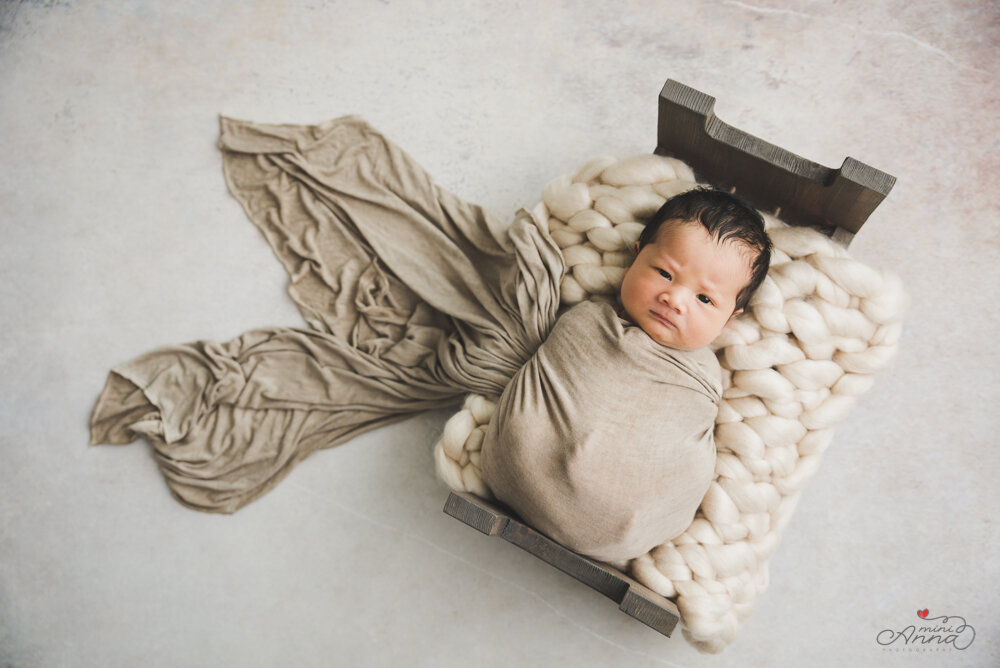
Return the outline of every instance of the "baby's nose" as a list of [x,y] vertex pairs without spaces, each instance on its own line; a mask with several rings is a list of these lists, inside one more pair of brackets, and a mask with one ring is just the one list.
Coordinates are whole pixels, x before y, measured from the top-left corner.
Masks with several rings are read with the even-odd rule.
[[685,301],[679,291],[675,290],[673,291],[664,291],[660,297],[661,301],[676,311],[682,314],[686,311]]

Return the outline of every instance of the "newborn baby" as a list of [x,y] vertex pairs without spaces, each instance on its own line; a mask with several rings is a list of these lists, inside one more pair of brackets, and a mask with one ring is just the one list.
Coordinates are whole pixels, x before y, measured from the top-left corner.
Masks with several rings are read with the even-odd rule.
[[672,198],[650,220],[634,247],[636,257],[624,276],[617,307],[587,300],[564,313],[534,356],[520,370],[502,394],[482,445],[482,474],[487,487],[526,522],[572,550],[612,564],[625,562],[682,533],[689,525],[713,477],[715,460],[713,429],[721,393],[720,367],[709,346],[732,316],[740,314],[767,273],[771,249],[760,215],[739,198],[721,191],[697,189]]

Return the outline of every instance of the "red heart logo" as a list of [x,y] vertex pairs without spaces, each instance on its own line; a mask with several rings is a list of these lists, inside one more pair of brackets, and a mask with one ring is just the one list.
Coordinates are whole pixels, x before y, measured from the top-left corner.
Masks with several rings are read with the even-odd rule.
[[918,616],[922,618],[926,618],[927,617],[929,613],[928,609],[924,609],[922,610],[918,610],[917,612]]

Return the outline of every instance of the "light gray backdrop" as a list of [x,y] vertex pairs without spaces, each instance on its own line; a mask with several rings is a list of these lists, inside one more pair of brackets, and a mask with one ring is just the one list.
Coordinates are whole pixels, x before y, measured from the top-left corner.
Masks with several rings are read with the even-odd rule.
[[[737,666],[998,665],[997,610],[997,456],[998,206],[998,22],[997,3],[983,1],[535,2],[5,2],[0,3],[0,444],[0,666],[628,665]],[[898,185],[852,245],[857,258],[900,272],[913,298],[899,357],[840,428],[772,563],[772,581],[738,640],[719,657],[699,656],[679,636],[669,641],[621,614],[612,603],[512,547],[479,535],[440,513],[447,492],[434,476],[430,449],[449,411],[428,414],[312,457],[272,493],[233,516],[208,516],[184,509],[169,496],[146,445],[88,448],[86,422],[109,367],[157,346],[196,339],[225,340],[254,327],[304,324],[284,292],[284,271],[224,187],[216,145],[218,113],[267,122],[316,122],[347,113],[361,113],[420,161],[444,186],[505,216],[538,200],[544,183],[596,154],[629,155],[654,148],[657,92],[669,76],[715,96],[721,119],[829,167],[850,155],[898,176]],[[905,628],[923,610],[965,617],[979,635],[965,652],[886,652],[874,642],[879,630]]]

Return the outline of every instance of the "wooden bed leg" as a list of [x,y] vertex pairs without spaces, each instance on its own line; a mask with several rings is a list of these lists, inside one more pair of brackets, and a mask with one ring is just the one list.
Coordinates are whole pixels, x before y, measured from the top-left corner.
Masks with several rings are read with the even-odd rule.
[[473,527],[485,534],[492,536],[500,533],[509,520],[508,516],[499,511],[489,507],[483,501],[481,505],[474,501],[475,497],[469,494],[452,492],[447,499],[444,512],[468,525]]
[[573,552],[521,522],[499,506],[467,493],[452,492],[446,502],[443,512],[488,535],[498,536],[536,556],[618,603],[622,611],[669,638],[679,620],[679,613],[673,602],[649,589],[619,570]]

